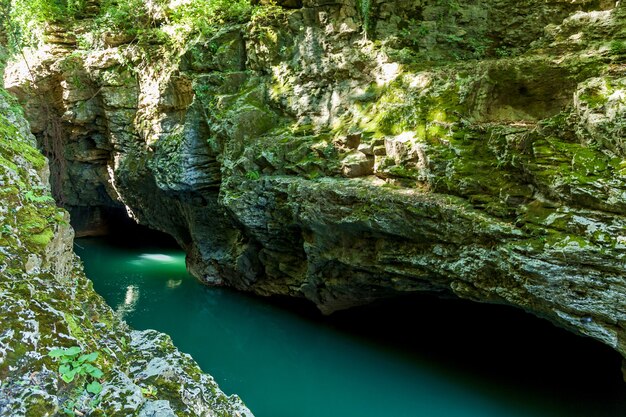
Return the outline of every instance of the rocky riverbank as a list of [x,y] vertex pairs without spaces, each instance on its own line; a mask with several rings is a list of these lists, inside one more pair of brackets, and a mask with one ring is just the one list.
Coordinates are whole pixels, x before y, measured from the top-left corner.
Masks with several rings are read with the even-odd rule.
[[[252,416],[238,397],[225,395],[209,375],[203,374],[191,357],[176,350],[168,336],[154,331],[134,331],[118,318],[93,289],[91,282],[85,277],[80,261],[73,253],[73,233],[66,210],[58,208],[50,195],[48,161],[37,151],[34,138],[18,104],[4,90],[0,91],[0,238],[0,416],[53,416],[68,415],[115,416]],[[73,363],[64,369],[59,366],[64,358],[79,360],[79,355],[86,355],[81,364]],[[55,355],[54,350],[75,347],[75,353]]]

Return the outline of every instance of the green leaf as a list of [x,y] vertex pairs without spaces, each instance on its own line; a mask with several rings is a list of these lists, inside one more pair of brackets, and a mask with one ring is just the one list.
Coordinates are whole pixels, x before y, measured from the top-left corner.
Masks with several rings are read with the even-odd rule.
[[100,403],[101,402],[101,398],[99,397],[94,397],[89,403],[90,407],[93,408],[97,407]]
[[84,368],[88,374],[95,378],[99,379],[103,376],[103,372],[98,368],[90,364],[86,364],[85,366],[84,364]]
[[52,350],[48,353],[48,356],[55,358],[55,357],[59,357],[64,356],[65,349],[61,349],[57,348]]
[[61,374],[65,374],[71,371],[71,366],[64,364],[63,364],[59,366],[59,373]]
[[102,390],[102,385],[97,381],[92,381],[92,382],[88,384],[86,388],[88,392],[98,395]]
[[98,357],[98,352],[91,352],[93,353],[81,355],[78,359],[78,360],[80,363],[87,362],[94,362]]
[[73,356],[80,353],[83,350],[78,346],[75,346],[65,349],[64,354],[66,356]]
[[77,370],[73,369],[68,372],[61,375],[62,380],[66,382],[67,383],[69,383],[73,381]]

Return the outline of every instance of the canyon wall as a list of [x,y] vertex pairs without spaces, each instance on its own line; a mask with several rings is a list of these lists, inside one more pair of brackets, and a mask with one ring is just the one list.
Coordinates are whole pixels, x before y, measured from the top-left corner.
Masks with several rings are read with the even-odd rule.
[[102,233],[119,213],[174,236],[187,253],[188,270],[205,283],[230,286],[263,295],[285,295],[308,299],[326,313],[383,298],[424,291],[516,306],[574,332],[597,339],[626,355],[626,6],[612,1],[514,0],[331,1],[307,0],[283,2],[285,9],[270,7],[244,24],[225,25],[209,36],[192,38],[174,53],[168,43],[108,32],[92,37],[89,49],[83,46],[89,19],[47,28],[46,44],[28,56],[33,74],[14,64],[6,74],[6,86],[25,104],[31,127],[54,162],[55,195],[71,213],[79,234]]
[[[73,233],[67,211],[58,208],[50,195],[48,161],[35,149],[35,141],[17,103],[0,88],[0,324],[0,416],[44,416],[55,415],[130,416],[202,416],[241,417],[252,416],[238,397],[225,395],[210,376],[203,373],[191,357],[176,350],[168,336],[152,330],[140,331],[131,330],[94,291],[91,283],[85,276],[80,262],[73,252]],[[60,369],[60,357],[54,357],[53,350],[78,346],[83,354],[94,355],[86,363],[101,370],[101,375],[90,367],[91,374],[74,376],[70,381],[62,380],[70,373]],[[99,381],[100,387],[87,388],[95,381]]]

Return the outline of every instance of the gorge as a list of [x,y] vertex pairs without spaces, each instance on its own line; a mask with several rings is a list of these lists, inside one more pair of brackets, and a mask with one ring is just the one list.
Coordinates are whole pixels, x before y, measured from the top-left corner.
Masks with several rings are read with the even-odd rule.
[[[57,291],[94,301],[106,329],[121,326],[111,338],[111,352],[142,349],[146,364],[164,354],[145,347],[146,336],[162,342],[166,336],[127,330],[91,288],[71,252],[71,231],[66,214],[48,201],[47,165],[34,149],[29,130],[50,162],[51,194],[68,213],[78,236],[104,235],[133,221],[170,235],[186,253],[186,269],[203,283],[269,296],[291,297],[329,314],[382,300],[420,293],[516,307],[574,333],[596,339],[626,358],[626,6],[621,2],[598,0],[418,0],[296,0],[259,2],[185,2],[85,2],[75,16],[39,23],[40,42],[9,62],[4,75],[5,88],[22,105],[29,129],[12,99],[3,96],[3,135],[13,137],[16,124],[24,146],[3,145],[3,258],[3,284],[16,293],[39,291],[24,276],[52,282]],[[40,383],[21,388],[15,381],[36,363],[51,382],[54,378],[46,347],[71,346],[61,342],[16,342],[14,306],[24,302],[17,296],[3,308],[3,332],[0,338],[0,377],[12,382],[0,385],[0,414],[20,415],[14,393],[32,397]],[[209,408],[231,415],[250,413],[236,397],[225,397],[207,376],[168,343],[165,354],[184,362],[174,384],[158,384],[158,392],[176,392],[156,401],[135,385],[134,412],[168,405],[176,415],[202,415],[188,393],[200,389],[216,393]],[[56,304],[53,313],[69,326],[69,335],[83,348],[99,346],[104,331],[94,327],[87,331],[72,325],[83,313],[64,313]],[[121,372],[129,382],[146,371],[131,367]],[[60,388],[50,384],[48,402]],[[19,311],[31,315],[32,305]]]

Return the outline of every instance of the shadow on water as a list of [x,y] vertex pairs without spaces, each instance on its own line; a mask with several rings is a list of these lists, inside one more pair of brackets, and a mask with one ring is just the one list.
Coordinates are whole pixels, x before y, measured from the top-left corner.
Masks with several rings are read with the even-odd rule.
[[[429,417],[540,416],[621,417],[626,415],[626,386],[621,380],[620,356],[611,349],[588,338],[579,337],[514,308],[420,295],[402,297],[323,316],[311,305],[299,300],[277,298],[263,299],[221,288],[205,288],[185,273],[182,254],[171,239],[162,235],[134,230],[120,238],[80,239],[78,250],[97,291],[136,328],[156,328],[169,334],[180,349],[191,354],[205,370],[213,375],[225,391],[239,393],[258,417],[420,416]],[[130,290],[135,297],[131,306],[123,306]]]
[[319,321],[336,330],[385,349],[391,354],[402,356],[404,360],[421,363],[425,361],[437,369],[478,386],[483,383],[483,389],[498,390],[502,394],[521,391],[557,402],[575,401],[579,406],[595,408],[597,415],[626,416],[626,384],[622,380],[620,355],[610,348],[590,338],[578,336],[513,307],[485,304],[457,299],[442,299],[435,296],[420,294],[379,301],[369,305],[335,313],[329,317],[321,317],[317,311],[296,305],[293,300],[279,300],[278,304],[309,320]]

